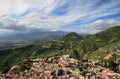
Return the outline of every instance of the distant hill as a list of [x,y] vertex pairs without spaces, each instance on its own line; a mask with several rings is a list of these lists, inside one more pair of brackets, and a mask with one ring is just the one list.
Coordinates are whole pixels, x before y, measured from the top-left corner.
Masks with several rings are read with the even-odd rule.
[[80,59],[101,59],[106,55],[109,53],[117,53],[118,56],[120,53],[120,26],[114,26],[116,27],[112,27],[106,30],[92,35],[82,36],[77,34],[73,32],[69,34],[63,36],[57,39],[49,41],[43,42],[42,42],[39,44],[31,45],[20,47],[18,47],[14,49],[0,50],[0,70],[3,71],[8,70],[6,69],[12,66],[12,65],[21,63],[29,59],[33,58],[42,57],[40,58],[55,56],[66,54],[69,54],[75,58]]
[[22,46],[27,45],[34,44],[38,43],[37,44],[43,41],[49,41],[60,37],[67,34],[67,32],[61,31],[36,31],[34,32],[30,33],[32,32],[28,33],[30,32],[26,33],[20,33],[7,36],[0,36],[0,49],[11,48],[13,48],[17,46]]
[[56,37],[61,36],[62,36],[66,34],[67,34],[67,32],[61,31],[47,31],[37,30],[39,31],[29,32],[23,33],[25,32],[21,33],[18,33],[7,36],[0,36],[0,40],[6,41],[13,40],[24,40],[35,39],[39,39],[39,40],[43,39],[47,37],[53,37],[58,36]]
[[82,38],[81,36],[74,32],[72,32],[68,34],[63,36],[61,39],[64,40],[76,40]]
[[73,39],[78,39],[80,37],[77,33],[73,32],[72,32],[68,34],[62,37],[66,38]]

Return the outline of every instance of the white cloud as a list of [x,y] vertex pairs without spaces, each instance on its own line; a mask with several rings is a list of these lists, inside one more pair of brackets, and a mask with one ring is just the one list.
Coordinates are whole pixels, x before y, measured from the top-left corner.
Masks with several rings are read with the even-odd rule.
[[87,25],[89,27],[96,28],[100,30],[103,30],[113,26],[119,26],[120,24],[120,20],[98,20],[94,22]]
[[13,19],[9,17],[2,17],[0,20],[0,29],[3,29],[15,31],[21,31],[26,30],[27,27],[26,26],[19,23],[17,22],[20,22],[16,19]]
[[89,24],[84,25],[85,27],[89,29],[90,28],[94,29],[90,32],[93,33],[94,33],[102,31],[114,26],[120,26],[120,20],[98,20],[94,22]]
[[[0,0],[0,28],[14,31],[28,31],[34,29],[53,30],[65,30],[60,28],[77,20],[81,20],[83,22],[88,21],[101,17],[115,14],[120,12],[120,8],[118,6],[120,5],[120,1],[118,0],[105,0],[108,2],[103,2],[102,4],[101,0],[73,0],[75,1],[71,0]],[[102,30],[109,27],[106,26],[111,26],[120,24],[116,20],[112,21],[111,20],[109,21],[99,20],[97,21],[88,25],[88,26],[92,26],[88,28],[94,27],[100,30]],[[72,29],[71,28],[65,29],[68,31],[73,30],[79,32],[80,30],[84,32],[88,32],[83,28],[84,29],[78,28]],[[56,10],[57,11],[59,10],[66,14],[64,14],[58,13],[58,15],[54,15],[57,13],[53,12]],[[83,24],[79,25],[82,26],[82,25]],[[72,27],[74,28],[74,26]],[[99,27],[96,27],[97,26]]]
[[19,15],[23,13],[29,8],[29,4],[26,4],[28,3],[24,1],[26,0],[0,0],[0,16],[7,15]]
[[98,20],[91,23],[87,24],[84,24],[76,26],[78,28],[69,27],[71,28],[64,29],[64,31],[73,32],[74,31],[79,33],[88,34],[93,34],[107,29],[114,26],[120,26],[120,20]]
[[7,29],[1,29],[0,27],[0,36],[5,36],[10,35],[15,33],[15,31]]

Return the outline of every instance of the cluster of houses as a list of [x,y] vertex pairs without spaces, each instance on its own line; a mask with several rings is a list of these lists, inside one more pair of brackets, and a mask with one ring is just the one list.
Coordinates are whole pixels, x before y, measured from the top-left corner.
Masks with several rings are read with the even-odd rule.
[[[88,61],[86,61],[82,62],[76,59],[72,58],[68,55],[63,55],[59,57],[54,57],[39,59],[31,59],[30,61],[32,62],[32,66],[27,71],[27,69],[23,71],[20,70],[20,66],[18,65],[13,66],[6,74],[0,74],[0,79],[120,79],[120,74],[113,71],[107,68],[102,67],[98,65],[96,65],[96,62]],[[120,61],[120,57],[119,59],[116,60],[119,61]]]
[[[4,75],[3,74],[3,78],[4,76],[7,78],[5,79],[12,79],[10,78],[15,79],[73,79],[81,77],[79,73],[80,72],[77,68],[78,64],[79,66],[79,61],[76,59],[72,58],[71,59],[69,55],[64,55],[60,57],[55,57],[40,59],[33,59],[29,60],[32,62],[32,65],[29,70],[20,71],[20,66],[18,65],[13,66],[8,72],[8,73],[5,74],[7,75]],[[74,70],[72,69],[70,68],[74,68]],[[2,74],[1,76],[2,78]]]
[[[117,58],[115,57],[115,59],[114,60],[112,60],[114,64],[113,65],[115,69],[117,70],[117,72],[120,72],[120,58]],[[113,55],[116,55],[111,53],[104,57],[104,59],[105,61],[109,61],[111,57],[112,59]],[[106,63],[108,65],[109,63]],[[111,63],[111,62],[110,63]],[[105,63],[104,63],[105,64]]]

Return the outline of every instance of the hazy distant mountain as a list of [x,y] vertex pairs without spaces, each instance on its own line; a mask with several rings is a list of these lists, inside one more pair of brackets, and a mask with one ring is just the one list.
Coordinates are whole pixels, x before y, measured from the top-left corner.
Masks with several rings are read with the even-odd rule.
[[[32,31],[34,32],[21,33],[17,33],[12,35],[4,36],[0,36],[0,40],[19,40],[32,39],[43,39],[47,37],[51,37],[52,38],[53,37],[54,38],[59,37],[63,35],[67,34],[67,32],[61,31]],[[48,39],[49,39],[50,38],[48,38]]]
[[0,36],[0,49],[9,48],[13,48],[17,46],[21,46],[28,45],[32,44],[39,43],[42,41],[49,41],[60,37],[66,34],[67,34],[67,32],[61,31],[43,31],[37,30],[39,31],[36,30],[31,32],[25,33],[19,33],[11,35],[5,36]]

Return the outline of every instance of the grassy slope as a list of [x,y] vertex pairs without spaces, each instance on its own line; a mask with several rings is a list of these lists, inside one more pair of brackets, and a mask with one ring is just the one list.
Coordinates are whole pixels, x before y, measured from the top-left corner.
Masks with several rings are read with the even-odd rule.
[[[97,51],[101,51],[102,47],[104,50],[104,47],[108,47],[112,45],[114,47],[115,46],[114,43],[116,44],[117,42],[119,45],[120,41],[119,43],[120,39],[120,27],[118,26],[115,27],[113,27],[105,31],[103,31],[99,33],[95,34],[85,38],[82,44],[84,45],[84,47],[82,46],[85,50],[82,52],[86,53],[85,55],[85,57],[90,58],[92,57],[89,56],[90,53],[92,55],[93,54],[94,55],[95,50],[97,54],[98,52]],[[102,53],[98,55],[102,56],[100,55],[104,54],[104,52],[100,52],[98,53]],[[88,56],[86,55],[87,54],[88,54]],[[80,46],[79,48],[81,48]]]

